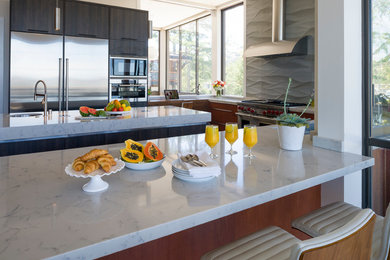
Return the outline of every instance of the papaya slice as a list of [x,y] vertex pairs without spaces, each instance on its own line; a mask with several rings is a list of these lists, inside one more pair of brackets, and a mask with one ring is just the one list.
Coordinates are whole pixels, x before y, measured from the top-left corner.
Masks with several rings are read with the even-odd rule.
[[163,154],[157,146],[152,142],[148,142],[145,147],[144,149],[144,153],[145,157],[149,159],[154,161],[158,161],[162,159],[163,159]]
[[142,153],[144,152],[144,146],[140,143],[133,141],[135,140],[129,139],[125,141],[126,147],[127,149],[136,150]]
[[144,157],[143,153],[136,150],[133,150],[125,148],[120,150],[122,159],[127,162],[132,163],[138,163],[143,161]]

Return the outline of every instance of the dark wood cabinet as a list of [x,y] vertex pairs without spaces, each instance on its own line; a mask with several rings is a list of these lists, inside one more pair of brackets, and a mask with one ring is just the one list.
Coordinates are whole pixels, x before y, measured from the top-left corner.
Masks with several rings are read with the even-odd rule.
[[109,38],[109,7],[100,5],[82,2],[70,1],[65,3],[65,35],[70,36],[76,36],[107,39]]
[[[10,25],[11,31],[16,31],[36,33],[52,34],[56,34],[61,35],[63,32],[63,6],[64,2],[61,0],[12,0],[11,2]],[[60,8],[59,14],[56,13],[56,7]]]
[[148,55],[148,45],[147,41],[143,41],[131,40],[123,39],[121,40],[110,40],[110,55],[112,56],[119,55],[130,55],[136,57],[147,57]]
[[110,55],[128,55],[133,56],[146,57],[148,53],[148,12],[139,10],[111,7],[110,16]]

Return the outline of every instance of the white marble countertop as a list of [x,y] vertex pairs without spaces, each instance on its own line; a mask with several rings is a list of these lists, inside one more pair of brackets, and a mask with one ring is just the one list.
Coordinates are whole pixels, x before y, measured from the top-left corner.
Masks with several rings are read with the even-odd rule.
[[[81,188],[88,180],[67,176],[64,171],[65,166],[72,162],[74,158],[92,149],[84,148],[2,157],[0,159],[0,259],[90,259],[99,257],[129,248],[261,204],[334,179],[373,165],[374,159],[348,153],[341,153],[313,147],[306,136],[303,150],[295,152],[286,151],[279,149],[276,129],[270,126],[258,128],[259,143],[252,149],[256,157],[251,160],[242,156],[249,151],[243,147],[242,130],[239,131],[239,139],[232,147],[239,153],[231,156],[224,153],[231,147],[224,139],[223,131],[217,149],[222,172],[218,178],[202,183],[188,183],[177,179],[172,175],[171,162],[176,159],[178,152],[184,153],[196,150],[210,150],[204,141],[204,134],[153,140],[168,155],[162,167],[148,171],[133,171],[126,168],[120,172],[103,178],[110,186],[105,192],[92,194],[84,193]],[[115,157],[119,157],[119,151],[124,145],[116,144],[101,147],[108,149]]]
[[53,112],[52,117],[48,117],[46,121],[43,116],[37,117],[11,117],[8,115],[0,115],[0,141],[41,138],[54,137],[63,137],[84,134],[115,131],[121,131],[135,129],[154,128],[172,126],[178,126],[203,123],[212,121],[210,112],[205,112],[170,106],[154,107],[134,107],[127,116],[113,116],[108,119],[90,120],[77,120],[76,117],[80,117],[79,111],[70,111],[67,117],[58,116],[58,112]]

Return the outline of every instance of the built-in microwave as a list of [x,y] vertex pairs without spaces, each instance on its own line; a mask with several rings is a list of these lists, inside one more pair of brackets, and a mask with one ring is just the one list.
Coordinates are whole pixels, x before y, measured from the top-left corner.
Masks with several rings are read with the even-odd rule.
[[147,76],[147,59],[143,58],[120,57],[110,57],[110,77],[135,77],[146,78]]

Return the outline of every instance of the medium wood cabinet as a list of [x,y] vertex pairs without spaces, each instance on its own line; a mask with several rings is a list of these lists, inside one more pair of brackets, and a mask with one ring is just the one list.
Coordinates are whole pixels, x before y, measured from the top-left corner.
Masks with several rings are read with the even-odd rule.
[[213,102],[210,101],[210,111],[212,114],[212,123],[218,125],[220,131],[224,131],[225,129],[225,124],[228,122],[237,122],[237,114],[236,116],[237,109],[237,105],[223,103]]
[[148,53],[148,12],[146,11],[116,7],[110,7],[110,55],[125,55],[146,57]]
[[65,35],[70,36],[76,36],[107,39],[109,38],[109,7],[105,6],[82,2],[70,1],[65,2]]
[[[59,35],[63,34],[63,29],[64,27],[62,23],[63,19],[63,9],[64,2],[60,0],[12,0],[10,4],[11,4],[10,21],[10,30],[15,31],[36,33],[51,34],[55,34]],[[56,13],[56,7],[60,8],[59,14]]]

